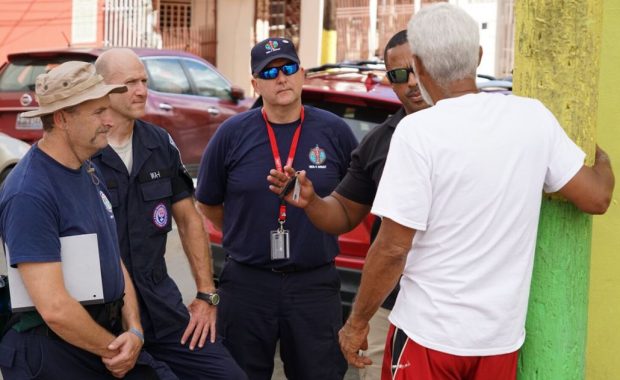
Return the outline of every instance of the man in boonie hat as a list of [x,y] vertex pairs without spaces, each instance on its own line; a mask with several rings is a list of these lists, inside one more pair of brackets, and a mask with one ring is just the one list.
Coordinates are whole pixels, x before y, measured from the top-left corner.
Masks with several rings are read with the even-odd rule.
[[[114,217],[108,192],[89,160],[90,156],[107,145],[106,135],[110,127],[108,93],[126,91],[125,85],[106,85],[92,64],[72,61],[61,64],[48,73],[39,75],[36,81],[36,93],[40,107],[23,115],[27,117],[41,116],[44,128],[43,138],[35,144],[16,166],[0,191],[0,234],[8,251],[10,265],[17,268],[36,310],[14,313],[0,342],[0,367],[4,379],[59,378],[72,379],[157,378],[150,366],[136,365],[138,357],[156,364],[146,354],[140,355],[143,338],[134,288],[121,261]],[[81,235],[96,235],[103,292],[102,304],[81,305],[65,287],[60,244]]]

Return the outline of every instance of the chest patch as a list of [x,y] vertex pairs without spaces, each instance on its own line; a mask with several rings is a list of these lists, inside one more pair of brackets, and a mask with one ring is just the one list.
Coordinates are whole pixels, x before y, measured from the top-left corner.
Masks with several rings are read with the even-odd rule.
[[311,163],[308,168],[315,169],[323,169],[327,167],[324,164],[326,160],[326,154],[324,149],[319,147],[318,143],[314,148],[310,149],[308,156]]
[[168,211],[164,203],[159,203],[154,209],[152,218],[153,222],[158,228],[162,228],[166,227],[168,220]]
[[104,206],[110,215],[110,218],[112,219],[115,217],[114,216],[111,203],[103,191],[99,190],[100,197]]

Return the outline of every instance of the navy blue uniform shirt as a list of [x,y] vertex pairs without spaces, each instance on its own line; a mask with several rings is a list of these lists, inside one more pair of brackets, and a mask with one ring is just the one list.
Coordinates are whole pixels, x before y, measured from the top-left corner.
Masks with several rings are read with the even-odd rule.
[[[3,185],[0,195],[0,233],[10,252],[10,264],[14,266],[20,263],[37,262],[61,262],[59,237],[96,233],[97,238],[105,303],[122,298],[124,290],[124,279],[122,271],[114,218],[107,191],[103,183],[96,184],[84,165],[79,169],[75,170],[64,166],[42,151],[35,144],[15,167]],[[94,174],[101,178],[101,173],[97,170]]]
[[[278,227],[279,198],[269,190],[266,177],[275,164],[261,110],[256,108],[232,117],[222,124],[208,145],[201,162],[196,196],[199,201],[208,205],[224,205],[223,246],[227,254],[235,261],[264,268],[276,268],[293,265],[299,268],[311,268],[331,262],[339,252],[336,237],[317,230],[306,216],[304,210],[288,205],[285,229],[290,231],[290,260],[271,261],[270,250],[270,232]],[[357,142],[349,126],[334,114],[306,105],[303,125],[293,164],[295,170],[306,170],[317,194],[323,196],[329,195],[345,174],[350,160],[350,155]],[[288,124],[272,124],[283,166],[287,159],[293,135],[300,122],[296,121]]]
[[158,338],[178,329],[180,325],[187,324],[188,316],[182,305],[181,295],[176,285],[168,275],[164,257],[168,233],[172,225],[172,204],[193,194],[193,183],[181,161],[179,152],[166,131],[161,128],[140,120],[135,120],[132,139],[133,163],[130,175],[124,163],[112,148],[108,146],[93,157],[93,161],[98,165],[103,174],[103,179],[108,186],[116,220],[122,258],[134,281],[140,302],[141,315],[146,329],[151,327]]

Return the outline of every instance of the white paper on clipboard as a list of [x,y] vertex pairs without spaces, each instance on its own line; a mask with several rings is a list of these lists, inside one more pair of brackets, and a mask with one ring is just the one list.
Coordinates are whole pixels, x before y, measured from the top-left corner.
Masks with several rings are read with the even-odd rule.
[[[61,263],[65,287],[70,295],[84,305],[102,303],[104,302],[101,272],[97,238],[97,234],[84,234],[60,238],[61,252]],[[34,305],[25,287],[17,268],[7,265],[9,281],[9,286],[12,311],[17,312],[34,310]],[[11,262],[8,247],[4,246],[7,257],[7,263]]]

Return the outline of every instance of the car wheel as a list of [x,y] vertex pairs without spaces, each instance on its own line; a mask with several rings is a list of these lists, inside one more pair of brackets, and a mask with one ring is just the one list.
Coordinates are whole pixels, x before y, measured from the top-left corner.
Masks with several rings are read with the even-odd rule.
[[9,167],[8,167],[1,172],[0,175],[0,185],[2,184],[12,170],[13,168],[13,166]]

